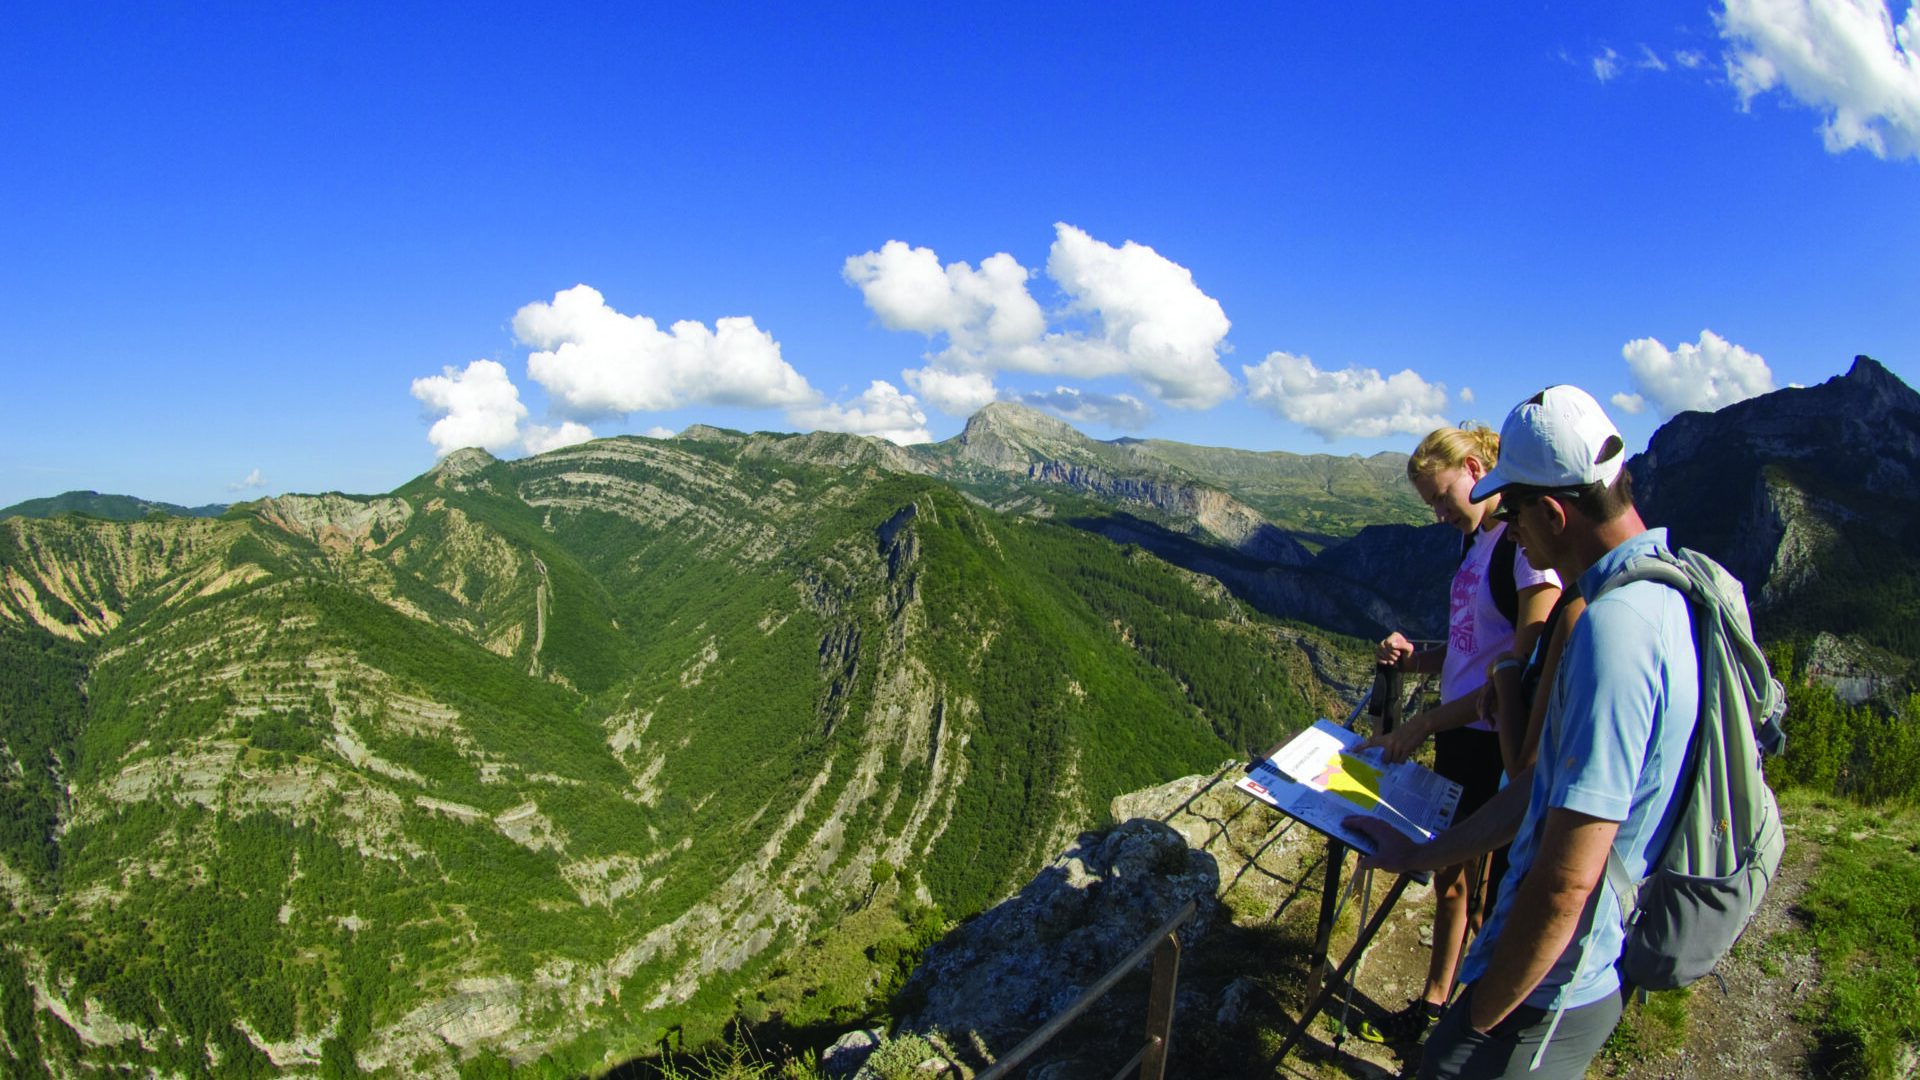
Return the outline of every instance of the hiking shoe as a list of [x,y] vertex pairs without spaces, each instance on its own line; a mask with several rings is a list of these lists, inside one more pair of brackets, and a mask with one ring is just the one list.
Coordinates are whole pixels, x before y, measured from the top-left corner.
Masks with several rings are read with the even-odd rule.
[[1442,1014],[1443,1006],[1419,999],[1412,999],[1402,1010],[1384,1017],[1375,1027],[1380,1037],[1379,1041],[1396,1043],[1417,1041]]

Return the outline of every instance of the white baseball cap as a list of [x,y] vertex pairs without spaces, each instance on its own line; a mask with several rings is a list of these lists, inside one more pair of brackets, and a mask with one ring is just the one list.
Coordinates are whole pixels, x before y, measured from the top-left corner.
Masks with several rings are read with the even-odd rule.
[[1561,489],[1578,488],[1597,483],[1612,483],[1625,463],[1624,443],[1616,427],[1591,395],[1576,386],[1562,384],[1546,388],[1514,408],[1502,425],[1498,462],[1474,485],[1469,499],[1478,503],[1513,485]]

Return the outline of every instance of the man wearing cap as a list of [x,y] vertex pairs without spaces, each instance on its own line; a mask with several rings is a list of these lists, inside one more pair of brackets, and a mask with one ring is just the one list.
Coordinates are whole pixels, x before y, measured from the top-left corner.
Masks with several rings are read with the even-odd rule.
[[[1619,851],[1635,881],[1646,874],[1649,855],[1659,850],[1678,810],[1677,791],[1699,704],[1697,659],[1685,598],[1667,586],[1648,581],[1618,586],[1592,601],[1568,640],[1551,693],[1536,765],[1465,821],[1421,846],[1366,819],[1349,819],[1378,844],[1369,864],[1396,871],[1433,869],[1463,861],[1512,838],[1511,862],[1497,904],[1460,968],[1466,988],[1429,1037],[1421,1077],[1580,1077],[1621,1016],[1625,992],[1614,969],[1623,941],[1618,899],[1601,886],[1609,847]],[[1550,387],[1517,406],[1502,426],[1500,460],[1471,490],[1474,502],[1501,494],[1500,513],[1522,544],[1555,565],[1583,566],[1576,588],[1588,597],[1628,560],[1666,546],[1665,529],[1648,529],[1633,506],[1619,432],[1591,396],[1574,386]]]

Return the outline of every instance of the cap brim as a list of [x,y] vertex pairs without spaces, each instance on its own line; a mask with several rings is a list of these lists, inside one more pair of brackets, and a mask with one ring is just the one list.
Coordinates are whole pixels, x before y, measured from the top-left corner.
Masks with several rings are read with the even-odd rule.
[[1470,503],[1478,503],[1486,500],[1497,494],[1504,488],[1516,482],[1504,474],[1497,463],[1472,488],[1469,498]]

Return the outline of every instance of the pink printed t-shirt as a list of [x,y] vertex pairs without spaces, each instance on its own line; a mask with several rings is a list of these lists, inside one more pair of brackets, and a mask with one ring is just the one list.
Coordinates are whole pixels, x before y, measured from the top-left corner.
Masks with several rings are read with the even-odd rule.
[[[1477,691],[1485,684],[1485,669],[1494,657],[1513,648],[1514,628],[1496,607],[1488,581],[1491,557],[1507,525],[1499,523],[1489,530],[1476,532],[1472,546],[1452,579],[1449,600],[1449,634],[1441,681],[1441,700],[1446,703]],[[1560,585],[1558,577],[1551,571],[1535,571],[1515,547],[1513,576],[1517,593],[1542,584]],[[1492,724],[1477,719],[1468,726],[1480,730],[1492,730]]]

